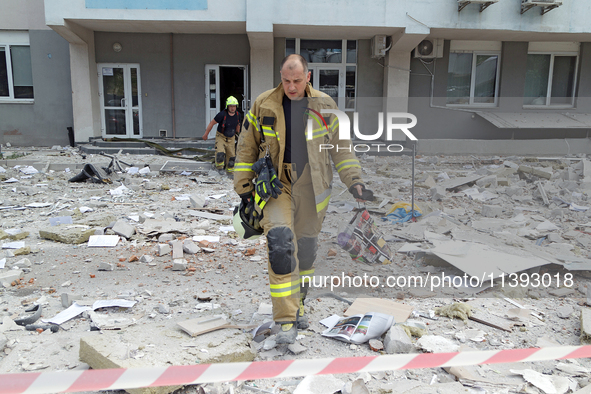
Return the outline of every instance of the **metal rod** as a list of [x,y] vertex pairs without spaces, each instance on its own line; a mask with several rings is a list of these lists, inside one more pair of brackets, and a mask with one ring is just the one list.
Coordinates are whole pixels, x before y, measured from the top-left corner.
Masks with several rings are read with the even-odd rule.
[[171,105],[172,125],[172,129],[173,139],[177,138],[176,137],[176,129],[175,108],[175,103],[174,80],[175,80],[174,73],[174,63],[173,40],[173,32],[170,35],[170,67],[171,89]]
[[414,141],[412,141],[412,172],[411,193],[411,220],[414,220],[414,208],[415,182],[415,154],[416,156],[415,149],[416,145]]

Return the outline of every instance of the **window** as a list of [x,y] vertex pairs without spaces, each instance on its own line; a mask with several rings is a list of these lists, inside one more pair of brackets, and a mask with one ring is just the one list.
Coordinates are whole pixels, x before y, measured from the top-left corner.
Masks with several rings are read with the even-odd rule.
[[30,51],[29,45],[22,45],[0,44],[0,101],[23,99],[33,99],[33,88],[32,69]]
[[528,55],[525,83],[524,101],[524,105],[541,106],[573,106],[574,100],[575,83],[577,67],[577,55],[572,53],[568,54],[564,53],[555,54],[553,53],[533,53]]
[[496,53],[470,52],[450,52],[448,72],[447,97],[447,105],[478,105],[495,106],[497,103],[497,96],[499,72],[499,61],[500,55]]
[[286,55],[297,53],[301,54],[308,63],[311,74],[310,81],[313,87],[333,97],[341,109],[347,111],[355,111],[357,55],[357,40],[333,40],[311,39],[286,38]]

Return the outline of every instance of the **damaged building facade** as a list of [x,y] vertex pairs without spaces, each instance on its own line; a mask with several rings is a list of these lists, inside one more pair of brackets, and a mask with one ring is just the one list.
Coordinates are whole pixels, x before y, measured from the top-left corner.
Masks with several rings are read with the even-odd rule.
[[[588,22],[591,12],[587,0],[542,1],[518,0],[464,0],[321,2],[286,3],[276,0],[187,0],[127,1],[91,0],[4,0],[0,14],[0,143],[10,142],[14,146],[68,144],[68,126],[75,142],[84,143],[95,138],[176,138],[199,137],[230,94],[238,98],[240,111],[247,111],[258,94],[279,84],[279,64],[286,54],[299,53],[309,61],[313,86],[336,98],[341,109],[349,114],[364,111],[364,98],[389,98],[384,110],[413,113],[419,120],[413,132],[421,142],[443,147],[442,141],[476,140],[579,139],[575,145],[586,147],[591,121],[591,29]],[[368,133],[377,126],[369,122]]]

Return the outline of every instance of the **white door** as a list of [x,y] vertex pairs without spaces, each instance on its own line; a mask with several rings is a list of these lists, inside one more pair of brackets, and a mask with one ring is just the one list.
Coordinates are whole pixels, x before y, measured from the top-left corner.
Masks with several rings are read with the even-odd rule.
[[98,64],[99,88],[99,92],[101,107],[102,137],[142,138],[143,134],[141,106],[141,94],[140,71],[139,64]]
[[[231,65],[207,64],[205,68],[205,127],[209,124],[216,114],[225,108],[225,101],[229,95],[233,95],[239,102],[238,110],[245,113],[249,110],[250,102],[248,99],[248,66],[244,65]],[[215,125],[214,132],[209,133],[209,139],[215,138]],[[236,85],[240,88],[241,94],[235,93]]]
[[331,65],[314,65],[309,67],[309,71],[311,71],[311,83],[314,88],[327,94],[333,98],[340,109],[344,111],[345,105],[345,83],[344,85],[345,78],[344,67]]

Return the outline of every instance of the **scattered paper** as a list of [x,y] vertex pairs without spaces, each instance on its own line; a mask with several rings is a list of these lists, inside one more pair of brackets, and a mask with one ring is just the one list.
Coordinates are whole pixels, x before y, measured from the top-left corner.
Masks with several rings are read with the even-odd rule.
[[193,236],[193,241],[196,242],[206,241],[210,243],[216,243],[220,241],[220,236]]
[[88,242],[88,247],[115,247],[121,238],[117,235],[90,235]]
[[179,174],[182,175],[186,176],[191,175],[192,172],[188,171],[183,171]]
[[13,177],[12,177],[7,180],[2,183],[12,183],[19,182],[18,179],[17,179]]
[[70,307],[59,313],[51,319],[42,319],[43,322],[57,324],[62,324],[67,321],[79,315],[84,312],[93,309],[87,306],[81,306],[74,302]]
[[139,173],[139,168],[137,167],[128,167],[126,171],[129,174],[135,174]]
[[110,300],[98,300],[93,303],[92,309],[95,310],[100,308],[113,307],[121,307],[128,308],[133,307],[136,303],[138,301],[133,301],[121,299],[114,299]]
[[48,207],[52,205],[51,203],[31,203],[31,204],[24,205],[29,208],[43,208]]
[[214,195],[206,197],[208,199],[219,199],[227,195],[228,194],[216,194],[218,195]]
[[6,259],[7,258],[3,258],[1,259],[0,260],[0,269],[3,269],[5,267]]
[[17,249],[24,248],[25,246],[25,241],[14,241],[16,242],[12,242],[4,243],[2,245],[2,249]]
[[33,174],[37,174],[39,171],[35,168],[31,166],[26,166],[28,167],[23,167],[19,168],[19,171],[25,174],[29,175]]
[[148,167],[144,167],[139,170],[140,175],[141,174],[148,174],[150,172],[150,168]]
[[128,192],[129,190],[128,188],[123,185],[121,185],[115,189],[111,189],[109,193],[113,196],[120,196]]
[[80,213],[92,212],[93,210],[92,208],[84,206],[79,207],[79,209]]
[[225,233],[226,235],[229,232],[234,232],[235,230],[233,226],[220,226],[219,230]]
[[189,201],[190,199],[190,195],[186,194],[182,194],[184,195],[175,196],[175,200],[180,201]]
[[318,322],[321,324],[322,324],[327,327],[334,327],[341,317],[337,315],[333,315],[320,321]]

